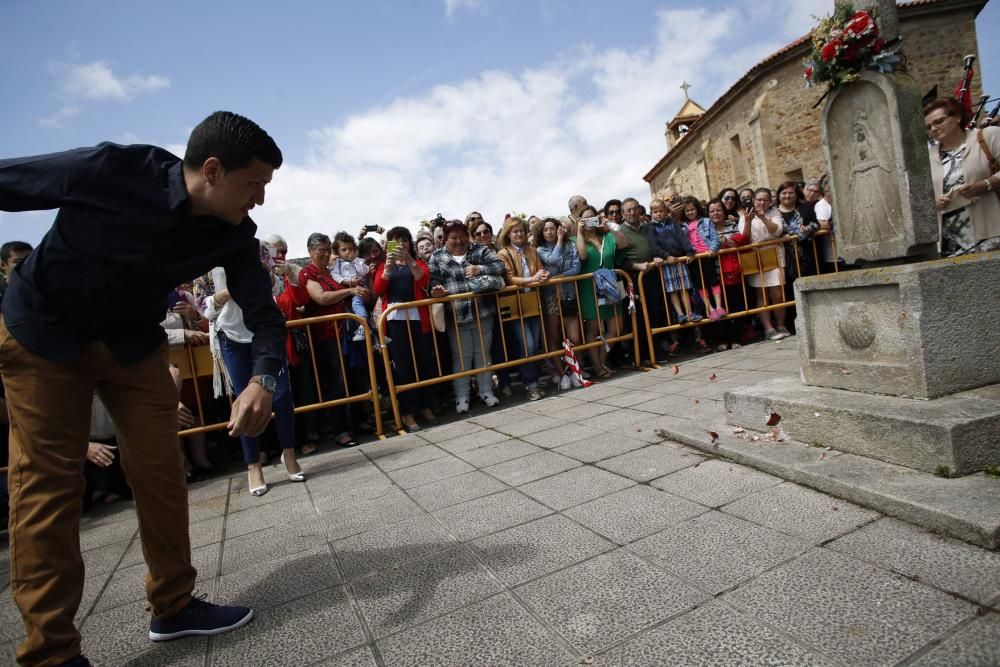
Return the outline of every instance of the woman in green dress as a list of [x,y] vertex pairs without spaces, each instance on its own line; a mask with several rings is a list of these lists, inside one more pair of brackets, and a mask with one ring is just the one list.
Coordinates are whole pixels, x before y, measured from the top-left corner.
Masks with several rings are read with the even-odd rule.
[[[615,270],[615,252],[629,244],[623,235],[609,228],[603,217],[596,226],[586,224],[599,216],[592,206],[582,211],[576,223],[576,233],[575,244],[581,260],[580,274],[589,274],[600,268]],[[608,337],[618,336],[622,330],[621,306],[603,304],[603,299],[596,298],[593,279],[586,279],[578,282],[580,311],[585,325],[587,343]],[[591,347],[588,352],[595,374],[601,378],[610,378],[614,373],[607,366],[607,349],[605,345]]]

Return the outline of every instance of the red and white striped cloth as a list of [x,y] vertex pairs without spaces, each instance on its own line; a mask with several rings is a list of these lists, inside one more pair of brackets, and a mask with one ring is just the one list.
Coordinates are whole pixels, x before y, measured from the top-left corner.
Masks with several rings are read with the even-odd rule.
[[564,339],[563,345],[564,351],[563,361],[567,367],[567,372],[572,374],[579,383],[581,387],[588,387],[592,385],[592,382],[583,378],[580,366],[571,343],[569,339]]

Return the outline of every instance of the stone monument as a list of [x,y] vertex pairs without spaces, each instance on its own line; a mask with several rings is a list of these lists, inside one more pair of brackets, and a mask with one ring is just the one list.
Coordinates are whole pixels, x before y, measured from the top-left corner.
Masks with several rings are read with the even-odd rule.
[[[920,96],[908,74],[865,72],[859,80],[831,92],[822,113],[824,152],[832,182],[838,253],[849,261],[862,260],[881,267],[802,278],[795,282],[801,380],[776,380],[724,394],[728,421],[732,425],[761,429],[762,414],[777,411],[789,438],[929,472],[967,474],[1000,465],[1000,299],[988,297],[1000,282],[1000,253],[928,261],[936,251],[938,231]],[[893,38],[898,32],[895,2],[878,1],[883,38]]]

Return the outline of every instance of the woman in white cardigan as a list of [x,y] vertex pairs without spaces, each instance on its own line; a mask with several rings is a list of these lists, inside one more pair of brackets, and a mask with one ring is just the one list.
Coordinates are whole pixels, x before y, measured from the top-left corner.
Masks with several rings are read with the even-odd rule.
[[941,233],[941,255],[954,256],[1000,249],[1000,178],[995,167],[1000,156],[1000,128],[990,127],[978,130],[966,130],[961,107],[955,99],[949,98],[934,101],[924,107],[925,124],[929,135],[935,142],[930,148],[931,170]]

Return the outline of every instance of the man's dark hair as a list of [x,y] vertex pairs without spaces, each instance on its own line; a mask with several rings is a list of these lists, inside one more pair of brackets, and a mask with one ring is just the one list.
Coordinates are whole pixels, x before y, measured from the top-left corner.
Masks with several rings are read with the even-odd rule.
[[275,142],[265,131],[252,121],[235,113],[223,111],[217,111],[210,115],[195,127],[190,136],[184,158],[184,166],[190,169],[198,169],[209,157],[216,157],[227,171],[241,169],[248,166],[256,158],[276,169],[280,167],[283,160],[281,152]]
[[332,245],[332,251],[338,254],[340,245],[353,245],[357,249],[357,244],[353,236],[343,230],[335,234]]
[[413,243],[412,234],[408,228],[401,226],[391,228],[387,233],[385,237],[387,241],[396,240],[404,240],[409,243],[412,251]]
[[0,248],[0,261],[8,262],[13,253],[28,253],[33,251],[33,247],[28,243],[21,241],[11,241],[3,244]]

